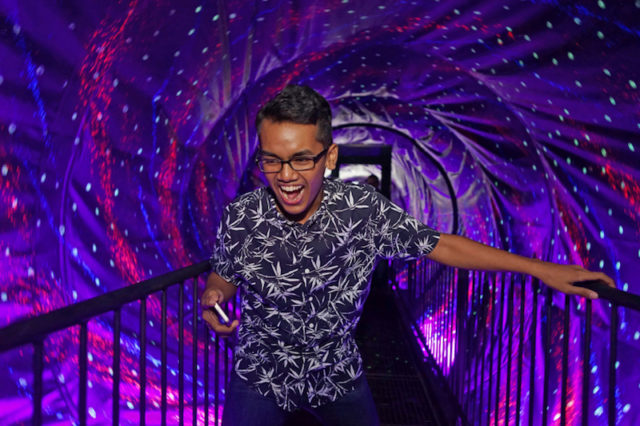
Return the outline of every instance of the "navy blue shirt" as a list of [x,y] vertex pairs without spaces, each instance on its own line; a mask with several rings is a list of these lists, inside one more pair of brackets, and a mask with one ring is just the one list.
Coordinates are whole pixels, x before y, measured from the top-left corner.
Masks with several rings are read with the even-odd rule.
[[319,406],[334,400],[353,389],[354,382],[362,373],[362,361],[353,334],[369,290],[369,277],[377,258],[414,258],[429,254],[439,239],[439,233],[421,223],[367,185],[324,179],[322,205],[304,224],[288,220],[278,211],[274,197],[268,188],[262,188],[241,196],[226,207],[218,230],[216,247],[211,258],[213,270],[225,280],[243,289],[241,304],[242,313],[234,357],[235,373],[261,394],[274,400],[284,409],[291,411],[302,405]]

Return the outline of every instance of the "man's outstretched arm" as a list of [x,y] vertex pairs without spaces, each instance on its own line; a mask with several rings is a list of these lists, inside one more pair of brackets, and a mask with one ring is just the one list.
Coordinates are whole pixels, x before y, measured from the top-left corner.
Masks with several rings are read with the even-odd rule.
[[615,287],[613,280],[603,273],[589,271],[577,265],[562,265],[524,257],[475,242],[467,238],[455,235],[442,233],[435,248],[427,257],[437,262],[458,268],[492,271],[509,271],[528,274],[538,278],[550,287],[568,294],[575,294],[592,299],[597,298],[597,293],[589,289],[573,286],[574,282],[589,280],[601,280],[611,287]]

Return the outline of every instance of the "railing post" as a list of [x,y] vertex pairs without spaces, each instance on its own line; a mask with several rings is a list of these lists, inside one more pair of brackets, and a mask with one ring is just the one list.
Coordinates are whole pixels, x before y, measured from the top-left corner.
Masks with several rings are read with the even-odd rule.
[[582,356],[583,360],[582,379],[582,406],[581,421],[583,426],[588,426],[589,397],[590,383],[590,362],[589,362],[591,355],[591,328],[592,306],[592,301],[589,299],[586,300],[585,323],[583,334],[583,351]]
[[565,303],[563,319],[563,342],[562,365],[561,401],[561,426],[566,426],[567,419],[566,416],[566,409],[568,393],[568,381],[569,359],[569,353],[570,313],[570,296],[565,294]]
[[139,407],[140,423],[143,426],[146,424],[146,316],[146,298],[140,299],[140,350],[139,365],[140,373],[139,371],[140,389],[140,403]]
[[87,425],[87,420],[86,416],[87,412],[87,343],[88,337],[87,326],[87,322],[82,322],[80,325],[79,350],[79,387],[78,410],[78,420],[80,425]]
[[616,424],[616,370],[617,348],[618,311],[617,303],[611,303],[611,313],[610,336],[610,347],[609,370],[609,381],[608,404],[608,422],[611,426]]
[[120,381],[120,343],[121,329],[120,331],[121,323],[121,308],[119,308],[114,311],[114,325],[113,332],[114,336],[113,351],[113,373],[112,406],[112,424],[115,426],[119,425],[119,403],[120,395],[119,391]]
[[42,339],[38,339],[34,343],[33,365],[34,375],[34,385],[33,408],[33,414],[32,418],[34,426],[38,426],[42,424],[42,405],[43,383],[43,348],[44,344]]
[[456,387],[460,400],[464,395],[465,374],[467,361],[467,354],[468,348],[466,344],[467,338],[466,320],[467,306],[467,300],[469,277],[469,270],[458,270],[458,279],[456,284],[458,297],[456,301],[456,328],[457,332],[456,339],[457,354],[456,355],[456,376],[457,380]]
[[[178,351],[179,375],[179,424],[184,425],[184,282],[179,283],[179,307],[178,311],[179,333]],[[194,340],[197,336],[193,336]]]

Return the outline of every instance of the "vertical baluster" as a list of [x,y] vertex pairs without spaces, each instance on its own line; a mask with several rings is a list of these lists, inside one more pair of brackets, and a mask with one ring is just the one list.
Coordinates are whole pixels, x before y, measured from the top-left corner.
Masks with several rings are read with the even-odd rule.
[[482,321],[481,326],[482,340],[480,356],[481,360],[480,381],[480,394],[477,418],[481,423],[483,409],[486,407],[483,403],[484,398],[486,354],[487,342],[487,321],[490,308],[487,303],[490,298],[489,279],[487,273],[482,274],[481,284],[482,288],[480,308],[482,313],[481,318]]
[[447,271],[448,295],[448,306],[447,304],[448,322],[447,326],[448,334],[448,352],[447,359],[449,383],[450,389],[453,389],[453,371],[452,371],[454,352],[454,330],[455,324],[454,322],[455,318],[454,314],[455,294],[455,277],[453,268],[448,268]]
[[161,321],[161,392],[161,424],[164,426],[167,424],[166,414],[167,416],[167,317],[167,291],[165,287],[162,292],[161,311],[162,318]]
[[616,417],[616,372],[617,350],[618,309],[617,304],[611,303],[610,346],[609,373],[608,411],[608,422],[611,426],[617,424]]
[[219,338],[217,335],[213,338],[215,339],[214,354],[214,405],[215,413],[214,411],[215,422],[216,426],[220,423],[219,415],[220,403],[220,384],[219,369],[221,364],[220,361],[220,351]]
[[511,358],[513,343],[513,327],[514,305],[515,274],[510,274],[509,287],[507,313],[508,344],[507,351],[507,367],[506,386],[505,409],[505,424],[510,424],[509,418],[510,416],[510,399],[512,356]]
[[537,325],[537,310],[538,296],[540,291],[537,279],[533,279],[531,283],[533,296],[532,297],[532,319],[530,331],[531,352],[530,356],[531,362],[530,361],[529,392],[529,402],[528,425],[532,426],[533,422],[535,393],[535,373],[536,351],[536,335]]
[[140,357],[139,361],[140,367],[140,404],[139,408],[140,412],[140,424],[145,426],[146,420],[146,297],[140,300],[141,305],[140,308]]
[[525,335],[524,337],[525,309],[525,276],[521,275],[519,290],[520,297],[519,324],[518,357],[517,382],[516,387],[516,412],[515,425],[520,425],[522,388],[523,370],[524,349]]
[[[434,353],[436,357],[436,361],[441,365],[443,359],[442,352],[443,346],[442,309],[444,302],[442,282],[438,277],[433,284],[435,288],[436,292],[436,301],[437,317],[435,318],[436,322],[436,350]],[[420,299],[425,300],[424,296]],[[435,277],[433,275],[429,278]]]
[[498,420],[500,416],[500,396],[502,364],[502,357],[503,335],[502,331],[504,322],[504,309],[506,294],[506,274],[502,273],[500,276],[500,296],[499,301],[500,307],[499,311],[497,337],[498,351],[496,366],[497,375],[496,380],[496,395],[495,404],[494,425],[498,426]]
[[582,378],[582,404],[581,421],[583,426],[588,426],[589,399],[590,387],[590,366],[591,350],[590,346],[591,336],[592,308],[592,301],[588,299],[586,300],[585,323],[583,334],[583,342],[582,357],[583,361]]
[[468,414],[470,418],[473,418],[476,405],[477,395],[477,359],[476,344],[478,327],[477,320],[477,306],[478,304],[476,298],[478,294],[477,290],[478,272],[474,272],[470,275],[472,276],[471,291],[471,314],[470,321],[471,329],[469,335],[470,335],[469,350],[471,362],[469,369],[470,369],[469,394],[471,399]]
[[42,424],[42,405],[43,383],[43,369],[44,365],[43,358],[43,340],[39,339],[34,342],[33,366],[34,378],[33,414],[32,418],[34,426],[38,426]]
[[563,318],[563,341],[562,364],[561,402],[561,426],[566,426],[566,411],[568,391],[568,381],[569,359],[569,337],[570,329],[569,331],[570,321],[569,317],[570,313],[570,299],[569,295],[565,295],[565,302]]
[[488,374],[489,378],[487,397],[487,419],[486,424],[491,425],[493,378],[493,363],[496,340],[496,331],[498,320],[496,312],[498,311],[496,306],[498,303],[497,295],[498,295],[498,274],[492,274],[492,278],[489,283],[493,283],[492,290],[490,288],[490,310],[491,308],[490,316],[491,330],[490,337],[489,360]]
[[178,350],[179,376],[179,424],[184,425],[184,289],[185,283],[181,282],[179,285],[179,310],[178,314],[179,334]]
[[205,327],[204,330],[204,363],[203,361],[204,367],[204,418],[205,426],[208,426],[209,422],[209,363],[209,348],[210,334],[209,327]]
[[542,424],[547,424],[549,407],[550,367],[551,369],[551,347],[552,343],[551,339],[552,327],[552,296],[551,289],[547,287],[545,294],[545,325],[546,332],[545,341],[543,346],[544,350],[544,371],[543,394],[543,401]]
[[456,374],[459,399],[457,400],[462,401],[465,395],[464,389],[465,383],[465,375],[467,363],[467,328],[466,324],[467,302],[466,296],[468,292],[469,274],[468,270],[461,270],[458,275],[458,296],[456,300],[457,308],[456,307],[457,335],[457,353],[458,365]]
[[119,390],[120,382],[120,361],[121,349],[120,345],[121,327],[121,308],[119,308],[114,311],[113,346],[113,368],[112,403],[112,425],[117,426],[119,423],[120,394]]
[[86,416],[87,410],[87,350],[88,342],[87,344],[88,337],[87,326],[87,322],[82,322],[80,325],[79,352],[79,386],[78,409],[78,420],[80,425],[87,425],[87,420]]
[[480,367],[482,360],[482,355],[480,351],[479,345],[481,330],[484,326],[481,322],[482,318],[482,312],[483,306],[481,298],[482,294],[483,279],[484,275],[478,271],[475,275],[476,277],[476,284],[474,288],[474,308],[475,316],[474,339],[474,344],[475,372],[474,376],[475,390],[475,400],[477,404],[477,408],[478,412],[481,412],[482,396],[482,388],[483,384],[481,374],[479,374]]
[[197,394],[197,382],[198,374],[197,367],[198,345],[198,329],[197,325],[199,320],[198,311],[198,277],[193,278],[192,299],[192,333],[193,337],[192,352],[192,422],[193,426],[197,426],[197,405],[198,401]]

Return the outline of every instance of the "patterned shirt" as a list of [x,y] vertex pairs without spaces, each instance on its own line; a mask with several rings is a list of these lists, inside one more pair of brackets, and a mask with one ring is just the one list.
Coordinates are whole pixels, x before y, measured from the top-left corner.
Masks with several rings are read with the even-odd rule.
[[354,339],[354,331],[369,291],[369,277],[377,259],[394,257],[413,258],[429,254],[439,239],[439,233],[416,220],[369,186],[325,178],[323,189],[323,199],[317,211],[303,224],[287,220],[278,210],[270,189],[262,188],[243,195],[226,207],[218,230],[216,247],[211,259],[213,270],[227,281],[243,289],[241,303],[242,314],[234,357],[235,373],[261,394],[276,401],[279,406],[289,411],[308,405],[316,407],[335,400],[353,389],[354,382],[362,373],[362,361]]

